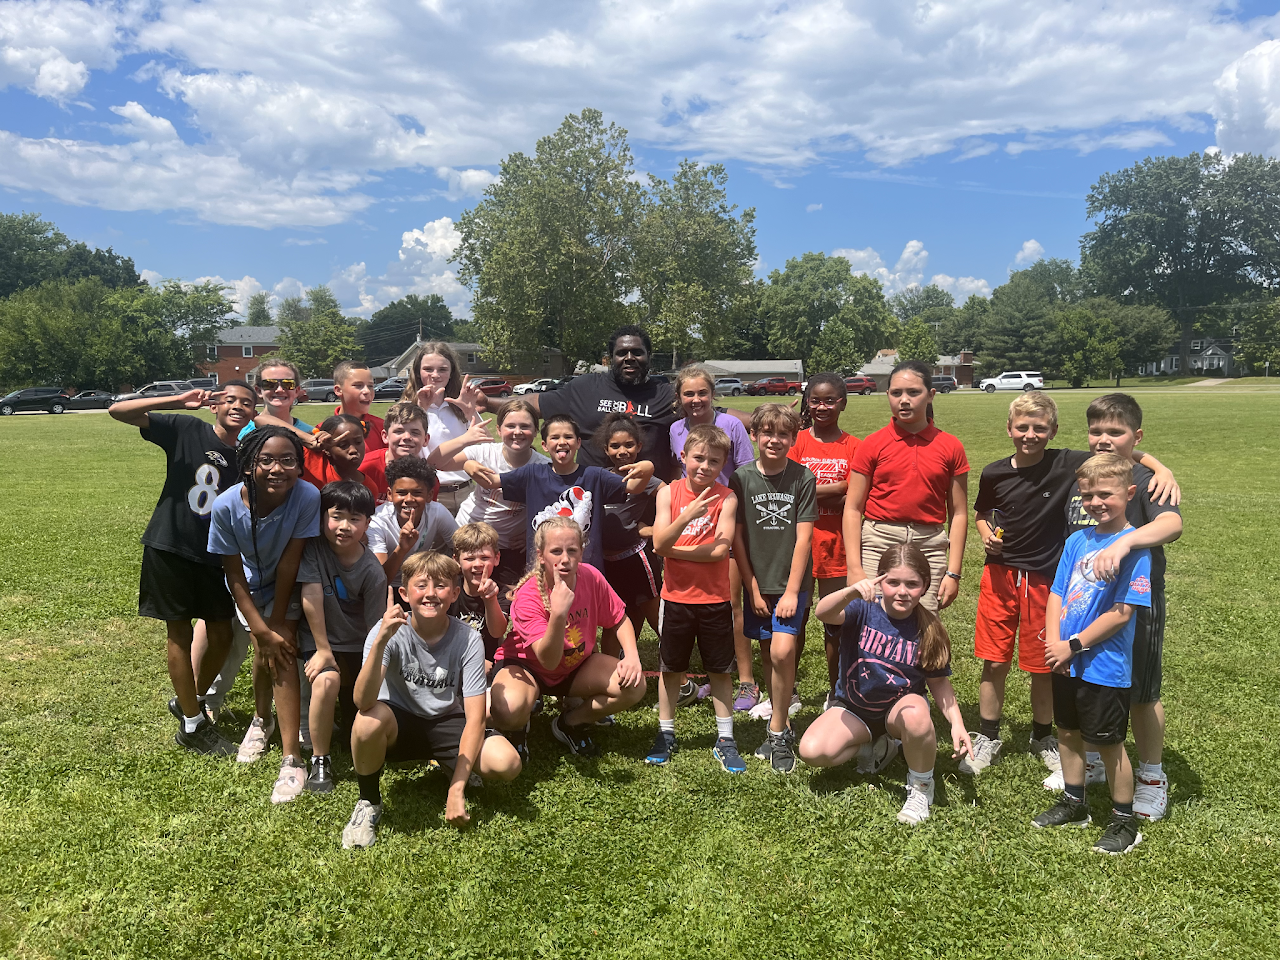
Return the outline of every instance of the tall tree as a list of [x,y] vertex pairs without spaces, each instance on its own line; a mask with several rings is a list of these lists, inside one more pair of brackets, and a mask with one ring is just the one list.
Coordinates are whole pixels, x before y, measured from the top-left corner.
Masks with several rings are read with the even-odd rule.
[[398,355],[418,340],[449,340],[455,338],[455,323],[451,311],[441,296],[435,293],[422,298],[418,294],[409,294],[403,298],[393,301],[372,314],[371,319],[357,330],[357,338],[367,358],[393,357]]
[[502,365],[536,356],[544,345],[560,347],[568,361],[599,359],[607,334],[629,314],[625,301],[635,290],[632,278],[635,238],[642,212],[643,188],[635,182],[632,157],[624,129],[604,122],[601,112],[585,108],[581,114],[568,116],[554,134],[539,139],[534,157],[514,152],[501,163],[501,178],[487,189],[483,200],[459,218],[460,243],[452,259],[461,264],[460,279],[473,290],[473,312],[487,355]]
[[37,213],[0,214],[0,297],[7,296],[15,291],[57,279],[77,280],[92,277],[99,277],[105,286],[113,288],[136,286],[142,282],[131,259],[117,254],[110,248],[103,250],[89,247],[84,243],[71,241],[50,222],[42,221]]
[[1068,275],[1051,261],[1042,261],[1029,268],[1012,273],[1008,282],[994,289],[980,332],[981,347],[980,370],[986,376],[1003,370],[1036,369],[1044,365],[1049,355],[1049,346],[1056,324],[1054,311],[1076,295],[1076,289],[1060,285]]
[[1080,301],[1079,307],[1110,323],[1117,332],[1120,339],[1119,362],[1114,371],[1117,388],[1123,373],[1136,371],[1142,365],[1163,360],[1171,346],[1177,341],[1178,333],[1177,326],[1169,312],[1161,307],[1120,303],[1110,298],[1092,297]]
[[820,252],[809,252],[797,259],[789,259],[783,271],[773,270],[761,297],[761,311],[768,337],[768,346],[773,356],[785,358],[809,358],[809,368],[839,370],[856,368],[870,358],[888,337],[893,318],[885,301],[879,281],[865,275],[854,276],[848,261],[841,257],[830,257]]
[[710,337],[704,337],[703,348],[708,358],[716,358],[749,360],[769,358],[768,335],[760,309],[763,292],[768,287],[764,280],[753,277],[738,289],[726,312],[722,329]]
[[1276,375],[1280,370],[1280,299],[1254,309],[1240,325],[1240,335],[1238,359],[1251,367],[1254,373]]
[[988,321],[991,307],[990,300],[973,293],[963,305],[941,318],[937,334],[937,338],[940,352],[950,355],[954,355],[967,350],[977,354],[983,349],[982,332]]
[[264,291],[260,291],[253,294],[248,301],[246,316],[246,325],[253,327],[267,326],[272,325],[273,320],[270,308],[270,295]]
[[280,355],[298,365],[304,377],[328,376],[338,362],[359,357],[359,347],[356,341],[354,322],[343,316],[339,303],[327,286],[321,285],[306,291],[306,304],[298,298],[289,298],[282,302],[277,312],[277,323],[280,327],[279,348]]
[[955,303],[953,295],[932,283],[923,287],[913,284],[889,297],[887,301],[890,309],[901,323],[905,324],[931,308],[954,308]]
[[1057,311],[1051,344],[1054,356],[1054,365],[1074,389],[1080,387],[1088,380],[1109,377],[1119,368],[1123,339],[1109,318],[1098,316],[1088,309],[1076,307]]
[[936,365],[939,353],[933,329],[918,315],[908,322],[899,336],[898,355],[900,360],[919,360],[932,366]]

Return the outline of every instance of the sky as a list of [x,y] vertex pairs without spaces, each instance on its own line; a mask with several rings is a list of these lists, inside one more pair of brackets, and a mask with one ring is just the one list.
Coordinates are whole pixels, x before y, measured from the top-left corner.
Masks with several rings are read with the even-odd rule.
[[279,299],[327,282],[351,314],[365,316],[407,293],[441,293],[457,315],[468,314],[468,291],[456,281],[454,224],[495,179],[501,159],[555,130],[564,116],[590,106],[627,129],[638,171],[668,177],[684,157],[727,166],[730,202],[755,209],[761,276],[812,249],[840,255],[881,280],[888,292],[934,281],[958,297],[984,294],[1039,256],[1077,258],[1088,190],[1098,177],[1153,156],[1212,150],[1280,155],[1280,5],[1245,2],[944,2],[668,0],[498,2],[494,0],[313,0],[305,4],[257,0],[123,0],[0,0],[0,212],[36,211],[72,237],[128,255],[148,279],[220,280],[240,305],[260,289]]

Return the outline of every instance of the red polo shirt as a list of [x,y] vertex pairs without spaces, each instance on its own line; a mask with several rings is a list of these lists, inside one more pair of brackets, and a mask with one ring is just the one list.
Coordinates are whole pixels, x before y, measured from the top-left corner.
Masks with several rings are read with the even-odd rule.
[[[386,444],[383,438],[384,420],[367,412],[361,419],[364,430],[366,455],[370,452],[376,450],[386,450]],[[340,406],[335,408],[334,416],[344,412]]]
[[923,524],[941,524],[946,522],[948,493],[953,477],[968,472],[970,468],[962,443],[954,436],[938,429],[932,422],[921,432],[913,434],[903,429],[896,420],[865,438],[854,451],[850,470],[868,477],[870,484],[864,514],[867,519],[885,522]]

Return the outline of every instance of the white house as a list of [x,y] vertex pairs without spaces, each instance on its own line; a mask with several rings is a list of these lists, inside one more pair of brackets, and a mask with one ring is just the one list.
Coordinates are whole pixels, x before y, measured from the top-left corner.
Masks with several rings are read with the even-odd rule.
[[[1234,344],[1228,339],[1192,339],[1190,357],[1190,375],[1203,374],[1209,376],[1220,375],[1228,377],[1234,376]],[[1160,361],[1140,365],[1137,372],[1139,376],[1177,375],[1181,373],[1181,358],[1179,353],[1175,352],[1168,355]],[[1179,345],[1175,344],[1171,350],[1177,350]]]

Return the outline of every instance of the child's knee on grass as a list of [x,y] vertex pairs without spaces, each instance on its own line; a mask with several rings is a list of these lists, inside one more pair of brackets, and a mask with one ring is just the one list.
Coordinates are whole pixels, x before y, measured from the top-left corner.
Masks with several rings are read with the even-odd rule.
[[819,716],[805,732],[798,746],[799,757],[808,765],[819,767],[832,767],[847,761],[858,747],[870,741],[870,734],[865,725],[842,709],[831,709]]

